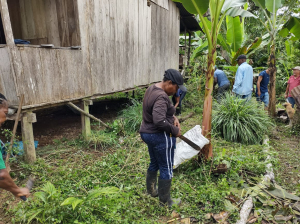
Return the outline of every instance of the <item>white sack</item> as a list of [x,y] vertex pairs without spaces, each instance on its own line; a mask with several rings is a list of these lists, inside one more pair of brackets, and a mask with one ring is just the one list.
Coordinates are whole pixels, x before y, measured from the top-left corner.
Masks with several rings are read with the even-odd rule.
[[[182,140],[180,143],[176,144],[176,148],[174,154],[174,164],[173,168],[175,169],[181,164],[186,161],[190,160],[192,157],[196,156],[199,152]],[[205,145],[209,143],[209,140],[207,139],[201,134],[202,132],[200,125],[196,125],[196,126],[184,134],[183,136],[187,138],[192,141],[202,149]]]

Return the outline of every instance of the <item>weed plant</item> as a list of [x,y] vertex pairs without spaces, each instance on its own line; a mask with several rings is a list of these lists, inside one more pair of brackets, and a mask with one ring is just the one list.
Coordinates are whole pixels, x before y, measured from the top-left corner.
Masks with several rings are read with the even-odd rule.
[[92,144],[95,148],[99,148],[100,147],[103,149],[110,147],[118,143],[116,134],[111,132],[107,132],[102,130],[98,131],[92,131],[91,135],[89,136],[89,140],[90,144]]
[[123,121],[124,127],[125,132],[129,133],[133,133],[138,131],[142,122],[142,102],[134,99],[131,100],[131,105],[128,105],[125,109],[121,111],[120,115],[120,119]]
[[262,140],[264,136],[268,133],[273,125],[270,118],[267,113],[264,109],[262,105],[258,103],[253,99],[247,103],[246,101],[228,93],[221,101],[220,104],[216,104],[213,114],[212,123],[213,132],[228,141],[235,142],[239,142],[245,144],[259,144]]
[[202,75],[198,76],[194,76],[188,80],[188,81],[186,84],[187,89],[187,93],[183,101],[184,107],[184,108],[188,108],[191,109],[198,114],[202,114],[203,110],[203,103],[204,95],[205,87],[204,89],[205,81],[205,77],[204,75],[200,76]]

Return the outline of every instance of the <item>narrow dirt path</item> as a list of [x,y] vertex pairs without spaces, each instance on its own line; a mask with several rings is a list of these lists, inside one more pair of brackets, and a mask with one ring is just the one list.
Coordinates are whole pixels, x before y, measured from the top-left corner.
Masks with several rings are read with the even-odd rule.
[[279,125],[276,129],[274,133],[270,137],[270,145],[277,151],[278,155],[274,157],[278,159],[279,164],[278,168],[275,172],[276,181],[283,187],[289,191],[293,192],[296,191],[300,191],[300,165],[299,161],[300,143],[300,137],[291,134],[290,128],[283,125]]

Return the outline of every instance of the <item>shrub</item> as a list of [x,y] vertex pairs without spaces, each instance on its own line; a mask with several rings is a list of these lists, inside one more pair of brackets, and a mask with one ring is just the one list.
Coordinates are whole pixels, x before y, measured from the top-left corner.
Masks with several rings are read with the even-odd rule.
[[214,133],[219,135],[227,141],[238,142],[245,144],[259,144],[264,136],[264,135],[268,133],[273,124],[272,125],[271,119],[264,110],[262,105],[256,102],[254,99],[248,102],[243,99],[238,98],[228,93],[219,104],[217,104],[213,113],[212,124],[212,128]]
[[142,102],[140,102],[136,100],[133,99],[131,102],[133,104],[128,106],[128,107],[121,111],[120,117],[124,122],[124,127],[125,131],[130,132],[137,132],[139,129],[142,122]]

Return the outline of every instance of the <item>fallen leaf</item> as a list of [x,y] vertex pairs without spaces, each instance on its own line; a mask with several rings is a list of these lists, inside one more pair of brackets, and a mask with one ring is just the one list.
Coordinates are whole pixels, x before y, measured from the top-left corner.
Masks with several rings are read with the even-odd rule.
[[211,212],[210,214],[209,212],[208,214],[206,214],[204,218],[207,220],[211,218],[212,216]]
[[180,216],[177,212],[173,211],[171,215],[172,218],[180,218]]
[[228,212],[223,211],[223,212],[218,213],[220,214],[214,214],[213,217],[218,223],[228,216]]
[[291,215],[289,216],[275,215],[274,218],[276,221],[285,221],[285,222],[290,220],[294,217]]

